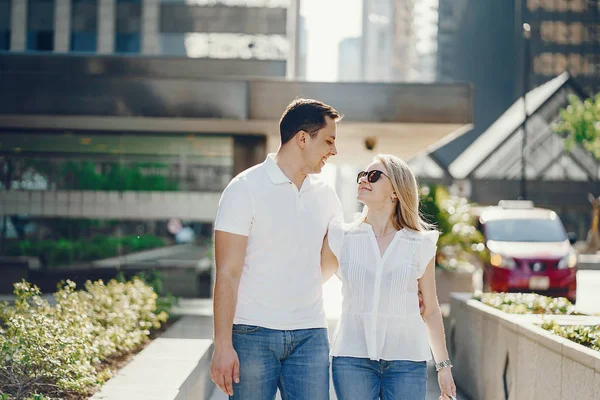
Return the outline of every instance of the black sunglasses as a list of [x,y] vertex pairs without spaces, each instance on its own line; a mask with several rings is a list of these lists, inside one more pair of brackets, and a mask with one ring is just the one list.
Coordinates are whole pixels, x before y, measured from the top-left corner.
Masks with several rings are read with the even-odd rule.
[[379,170],[373,170],[369,171],[360,171],[357,177],[357,183],[359,183],[361,178],[365,176],[367,177],[368,182],[373,183],[377,182],[381,176],[382,175],[383,175],[389,178],[386,174]]

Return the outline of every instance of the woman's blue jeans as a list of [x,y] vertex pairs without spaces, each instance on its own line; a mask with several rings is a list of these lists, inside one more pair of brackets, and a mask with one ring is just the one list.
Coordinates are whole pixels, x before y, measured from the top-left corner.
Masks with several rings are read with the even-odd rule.
[[404,360],[390,361],[381,360],[375,361],[365,358],[343,357],[334,357],[332,363],[332,373],[334,386],[338,400],[424,400],[426,396],[427,376],[427,366],[426,361],[417,362]]

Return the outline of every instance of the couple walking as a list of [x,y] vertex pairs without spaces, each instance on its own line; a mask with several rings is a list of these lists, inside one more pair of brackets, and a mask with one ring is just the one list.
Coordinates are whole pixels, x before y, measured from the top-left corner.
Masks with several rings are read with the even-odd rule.
[[[316,100],[297,99],[287,107],[280,120],[281,145],[277,153],[235,177],[223,192],[215,225],[216,282],[214,292],[214,350],[210,378],[233,400],[272,400],[279,388],[283,400],[329,400],[330,367],[338,400],[402,399],[413,400],[425,399],[427,378],[426,362],[434,355],[442,400],[452,400],[456,395],[435,288],[434,261],[438,232],[420,217],[417,183],[413,174],[405,163],[395,156],[379,154],[357,178],[358,188],[357,199],[365,205],[362,218],[349,224],[343,224],[341,206],[334,191],[317,177],[329,157],[336,155],[337,123],[342,117],[334,108]],[[330,348],[321,285],[335,273],[341,279],[343,296],[342,314]],[[420,309],[419,292],[423,295]]]

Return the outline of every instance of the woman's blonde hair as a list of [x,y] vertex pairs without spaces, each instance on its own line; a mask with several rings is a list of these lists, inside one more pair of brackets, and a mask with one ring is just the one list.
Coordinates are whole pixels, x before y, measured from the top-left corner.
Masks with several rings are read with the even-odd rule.
[[[418,185],[415,177],[413,173],[405,162],[396,156],[387,154],[379,154],[374,157],[373,161],[382,163],[387,171],[392,187],[398,198],[395,204],[394,214],[392,220],[395,228],[399,230],[405,227],[417,231],[424,231],[435,230],[435,226],[427,222],[423,219],[419,210],[419,202]],[[363,212],[363,218],[365,218],[367,213],[367,207],[365,206]]]

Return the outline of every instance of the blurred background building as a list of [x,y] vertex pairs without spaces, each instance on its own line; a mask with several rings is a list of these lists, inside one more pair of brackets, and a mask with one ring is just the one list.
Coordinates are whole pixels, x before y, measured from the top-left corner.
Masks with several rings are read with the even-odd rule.
[[[439,0],[438,58],[437,69],[438,79],[443,82],[466,81],[472,82],[477,93],[474,112],[475,128],[432,154],[437,160],[447,167],[471,143],[493,123],[509,106],[526,92],[567,71],[588,94],[597,93],[600,86],[600,27],[600,13],[597,1],[580,0],[564,1],[541,0],[491,1],[463,0]],[[530,39],[525,40],[521,26],[527,22],[531,27]]]
[[[350,218],[359,208],[355,200],[355,175],[377,152],[389,152],[407,159],[422,182],[443,183],[482,204],[492,204],[504,197],[522,197],[527,188],[540,197],[538,202],[567,215],[580,236],[587,228],[587,191],[600,192],[597,160],[585,156],[561,155],[562,144],[550,129],[569,93],[584,97],[600,89],[600,15],[598,1],[528,0],[501,1],[447,0],[25,0],[0,0],[0,207],[3,212],[0,247],[4,254],[23,252],[24,239],[37,243],[83,232],[136,237],[147,232],[175,242],[189,240],[190,235],[176,235],[187,227],[198,237],[209,237],[221,190],[235,174],[259,162],[279,145],[277,120],[285,106],[297,96],[312,97],[330,103],[347,116],[339,127],[339,154],[322,174],[336,188]],[[568,195],[552,201],[552,184]],[[528,40],[523,33],[523,23],[531,26]]]
[[[408,158],[456,131],[466,129],[472,122],[472,90],[467,83],[411,85],[403,81],[432,80],[413,76],[432,58],[420,60],[418,52],[411,53],[410,68],[404,68],[402,52],[431,34],[412,33],[420,12],[412,11],[412,2],[382,3],[399,13],[387,15],[382,8],[369,13],[379,17],[381,35],[389,35],[386,50],[395,49],[394,55],[381,64],[388,76],[364,78],[364,41],[361,35],[361,2],[331,2],[268,0],[0,0],[0,197],[0,255],[37,257],[46,271],[87,266],[145,266],[150,256],[155,264],[167,265],[174,260],[193,269],[207,248],[198,244],[209,239],[221,192],[235,174],[264,160],[267,153],[276,151],[279,144],[278,120],[286,105],[296,97],[318,98],[338,108],[346,116],[339,128],[339,152],[322,176],[338,190],[350,218],[358,209],[355,197],[355,172],[369,162],[375,152],[386,151]],[[157,248],[159,252],[146,256],[135,255]],[[355,38],[339,42],[346,33]],[[71,271],[55,278],[73,275]]]
[[361,76],[363,80],[384,82],[389,81],[416,82],[435,82],[436,73],[438,6],[438,0],[425,0],[421,1],[407,0],[363,0],[361,59]]
[[[555,209],[580,237],[584,237],[589,226],[587,192],[600,192],[597,160],[580,147],[565,154],[563,141],[551,128],[559,119],[560,109],[568,105],[567,94],[573,94],[583,99],[599,91],[600,79],[599,59],[600,55],[600,13],[599,2],[582,0],[564,1],[529,0],[501,2],[493,1],[439,0],[438,29],[437,77],[440,82],[468,81],[472,83],[475,91],[474,114],[474,127],[453,140],[449,140],[410,161],[423,179],[437,179],[451,183],[474,201],[490,205],[504,196],[510,198],[524,197],[535,200],[537,204]],[[528,24],[529,33],[524,32],[523,24]]]
[[218,1],[202,0],[194,1],[172,0],[1,0],[0,5],[1,14],[0,25],[0,49],[15,51],[81,52],[85,53],[163,55],[195,57],[232,58],[285,59],[287,54],[286,19],[288,1]]
[[347,81],[362,81],[361,64],[361,37],[352,37],[343,39],[339,42],[338,59],[338,80],[342,82]]

